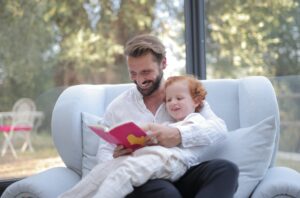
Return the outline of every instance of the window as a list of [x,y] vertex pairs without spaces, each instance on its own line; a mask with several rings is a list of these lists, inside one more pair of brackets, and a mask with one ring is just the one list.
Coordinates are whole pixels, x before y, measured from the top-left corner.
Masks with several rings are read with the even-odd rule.
[[206,64],[207,78],[239,78],[251,75],[263,75],[269,77],[276,91],[280,108],[281,124],[281,133],[277,165],[288,166],[300,171],[300,135],[299,131],[300,115],[300,30],[300,6],[299,1],[290,0],[284,1],[278,1],[268,0],[266,1],[205,1],[206,55]]
[[[123,54],[123,47],[126,41],[134,35],[140,33],[151,33],[159,36],[167,47],[168,63],[166,75],[176,74],[184,72],[185,62],[185,52],[183,0],[169,1],[165,0],[149,1],[94,0],[76,1],[59,0],[49,1],[37,1],[31,0],[25,1],[5,0],[0,2],[0,55],[0,120],[7,125],[12,125],[11,113],[14,105],[22,98],[30,99],[34,105],[34,124],[32,130],[21,133],[15,132],[12,139],[5,137],[4,132],[0,134],[1,149],[2,155],[0,159],[0,171],[1,179],[19,178],[34,174],[50,167],[63,165],[53,145],[50,131],[51,115],[53,107],[60,93],[68,86],[83,83],[112,83],[129,82],[127,69]],[[28,146],[22,153],[21,150],[24,140],[32,143],[32,149]],[[2,149],[6,141],[6,149]]]

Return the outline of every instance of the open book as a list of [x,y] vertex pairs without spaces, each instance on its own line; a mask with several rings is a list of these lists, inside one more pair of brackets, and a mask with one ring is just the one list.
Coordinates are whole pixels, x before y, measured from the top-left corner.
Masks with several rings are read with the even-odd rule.
[[118,145],[122,145],[126,148],[130,148],[134,150],[144,146],[145,144],[145,138],[147,135],[142,129],[132,122],[128,122],[123,124],[122,124],[110,129],[102,125],[90,125],[89,128],[93,131],[99,136],[103,139],[110,143]]

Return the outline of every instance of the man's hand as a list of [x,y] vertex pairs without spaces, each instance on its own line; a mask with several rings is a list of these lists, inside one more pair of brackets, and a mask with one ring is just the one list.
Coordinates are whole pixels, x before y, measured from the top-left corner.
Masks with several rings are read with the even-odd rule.
[[156,139],[157,140],[157,144],[162,146],[169,147],[174,147],[180,144],[181,142],[181,136],[179,131],[177,128],[173,127],[166,126],[158,124],[153,124],[151,127],[151,134],[148,135],[150,140],[152,139]]
[[132,153],[133,151],[134,150],[127,148],[129,149],[124,148],[124,146],[120,145],[118,145],[115,149],[113,155],[114,159],[115,158],[125,155],[128,155]]

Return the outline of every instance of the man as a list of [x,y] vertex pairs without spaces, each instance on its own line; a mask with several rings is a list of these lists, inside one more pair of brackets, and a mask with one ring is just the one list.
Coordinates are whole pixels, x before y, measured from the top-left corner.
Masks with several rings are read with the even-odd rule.
[[[137,86],[122,94],[111,103],[107,109],[104,119],[106,124],[110,126],[116,125],[128,121],[133,121],[139,124],[152,122],[157,123],[172,122],[174,121],[167,112],[165,107],[164,100],[165,95],[164,88],[163,70],[166,68],[167,62],[164,45],[155,37],[150,35],[139,35],[128,41],[125,47],[125,52],[130,78]],[[132,193],[127,196],[129,198],[146,197],[198,197],[207,198],[211,197],[222,198],[232,197],[237,187],[238,169],[233,163],[223,160],[212,160],[195,165],[190,168],[179,180],[174,183],[161,179],[151,180],[139,187],[136,187]],[[225,123],[213,113],[208,104],[206,102],[200,113],[207,120],[207,124],[203,126],[183,127],[162,127],[160,131],[155,131],[151,136],[157,144],[167,147],[173,147],[181,144],[184,147],[190,147],[202,145],[208,145],[216,140],[218,133],[227,131]],[[98,152],[98,159],[104,161],[111,157],[106,145],[100,145]],[[113,158],[132,153],[131,149],[125,149],[120,145],[113,150]]]

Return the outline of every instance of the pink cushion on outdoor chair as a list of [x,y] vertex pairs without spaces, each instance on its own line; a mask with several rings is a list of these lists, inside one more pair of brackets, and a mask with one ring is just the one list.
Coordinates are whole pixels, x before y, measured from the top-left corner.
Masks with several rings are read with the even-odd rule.
[[[32,127],[26,126],[14,126],[14,131],[25,131],[23,132],[27,131],[31,131],[32,129]],[[0,125],[0,131],[5,132],[10,132],[13,126],[11,125]]]

